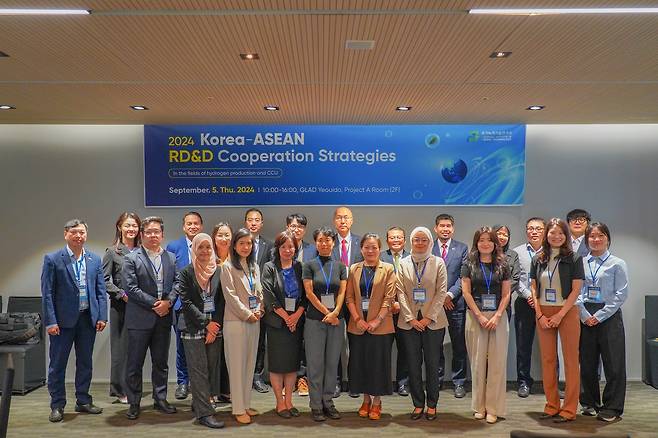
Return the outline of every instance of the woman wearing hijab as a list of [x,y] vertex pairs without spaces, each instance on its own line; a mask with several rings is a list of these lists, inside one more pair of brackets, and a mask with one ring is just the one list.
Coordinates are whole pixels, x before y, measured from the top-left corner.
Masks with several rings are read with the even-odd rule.
[[348,367],[350,391],[357,394],[363,393],[364,397],[362,405],[358,412],[359,417],[379,420],[381,416],[381,395],[392,395],[391,380],[391,353],[395,330],[390,309],[396,294],[396,277],[393,265],[379,261],[381,241],[377,234],[367,233],[362,238],[360,244],[364,261],[351,265],[346,290],[346,301],[351,317],[347,327],[350,352]]
[[231,244],[231,258],[221,266],[221,282],[226,303],[224,316],[225,356],[228,368],[231,392],[232,412],[239,424],[251,424],[251,417],[260,414],[250,407],[253,372],[255,366],[260,326],[259,322],[263,315],[260,273],[253,251],[253,239],[249,230],[241,227],[234,235]]
[[[414,420],[421,418],[427,405],[425,416],[428,420],[436,420],[436,407],[439,397],[439,359],[445,333],[445,328],[448,324],[443,305],[447,291],[447,273],[443,258],[432,255],[433,239],[430,231],[425,227],[416,227],[410,235],[411,254],[400,262],[398,273],[397,290],[400,312],[398,324],[409,366],[409,382],[414,409],[410,416]],[[426,391],[423,391],[422,370],[424,360],[426,373]]]
[[506,408],[505,390],[506,386],[506,367],[509,330],[508,319],[503,316],[508,306],[510,298],[510,287],[509,270],[505,256],[492,228],[482,227],[475,232],[471,249],[467,262],[462,265],[461,278],[463,296],[468,308],[465,333],[467,350],[470,359],[472,382],[472,407],[475,419],[480,420],[486,418],[486,422],[492,424],[498,420],[498,416],[504,416]]
[[213,418],[215,411],[211,401],[209,377],[215,372],[222,347],[222,327],[225,303],[222,291],[211,237],[204,233],[199,233],[192,240],[191,252],[192,262],[180,271],[174,287],[181,299],[183,318],[179,318],[177,323],[184,346],[193,397],[192,408],[200,424],[210,428],[222,428],[224,423]]
[[521,270],[519,256],[517,252],[510,248],[510,240],[511,234],[509,228],[505,225],[494,225],[493,230],[496,235],[500,247],[505,256],[508,267],[510,271],[510,303],[507,307],[508,322],[511,319],[512,309],[511,303],[513,294],[518,293]]

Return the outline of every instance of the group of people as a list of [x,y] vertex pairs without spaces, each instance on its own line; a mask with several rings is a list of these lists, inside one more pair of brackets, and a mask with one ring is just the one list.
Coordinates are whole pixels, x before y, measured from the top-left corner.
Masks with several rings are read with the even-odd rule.
[[[626,381],[623,321],[620,308],[628,294],[626,264],[609,252],[611,237],[608,227],[580,209],[569,212],[566,220],[533,217],[526,222],[527,243],[510,250],[510,228],[504,225],[484,226],[474,232],[471,248],[454,239],[454,217],[443,213],[436,217],[434,231],[419,225],[408,235],[397,225],[387,229],[384,250],[381,236],[371,232],[359,237],[351,232],[354,214],[346,206],[335,209],[332,227],[321,226],[312,232],[313,243],[305,241],[308,220],[301,212],[288,215],[285,228],[270,242],[260,236],[264,214],[254,207],[246,211],[244,228],[234,229],[226,222],[216,224],[211,234],[204,233],[202,215],[191,211],[183,217],[184,236],[163,249],[164,223],[158,216],[141,219],[133,212],[122,213],[116,223],[115,241],[102,259],[84,249],[88,224],[76,219],[65,223],[66,248],[45,256],[42,277],[45,323],[50,339],[49,391],[51,395],[50,422],[62,421],[66,398],[63,381],[71,346],[76,345],[76,412],[101,413],[89,394],[95,333],[107,326],[109,294],[112,366],[110,394],[128,405],[127,419],[138,419],[142,394],[142,370],[148,348],[151,356],[154,408],[170,415],[177,411],[167,400],[168,354],[173,324],[177,339],[177,399],[192,393],[192,407],[199,424],[216,429],[224,424],[214,416],[218,400],[229,400],[236,422],[247,425],[258,412],[251,407],[251,388],[268,391],[263,376],[265,353],[278,416],[287,419],[301,415],[291,399],[294,391],[308,385],[311,416],[317,422],[341,417],[332,400],[340,394],[342,378],[341,356],[348,344],[347,380],[351,396],[364,397],[357,415],[377,421],[382,415],[382,396],[392,394],[392,344],[397,346],[396,392],[412,397],[411,419],[436,420],[438,399],[446,373],[443,345],[446,329],[451,339],[453,396],[464,398],[468,362],[472,381],[473,418],[491,423],[506,415],[506,366],[512,296],[516,334],[518,396],[529,397],[533,384],[530,369],[534,332],[538,332],[546,406],[540,418],[561,422],[574,421],[579,400],[584,415],[595,415],[603,421],[618,421],[623,413]],[[558,387],[559,366],[564,366],[566,389],[562,403]],[[599,387],[601,361],[607,384],[601,398]],[[563,350],[563,364],[558,364],[558,338]]]

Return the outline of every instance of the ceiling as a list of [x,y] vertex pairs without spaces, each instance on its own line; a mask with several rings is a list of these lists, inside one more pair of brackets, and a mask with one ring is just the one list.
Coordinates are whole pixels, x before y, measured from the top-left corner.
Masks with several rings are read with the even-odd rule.
[[[658,123],[658,15],[478,16],[466,14],[473,7],[569,7],[658,6],[658,1],[512,0],[271,0],[212,1],[194,0],[2,0],[2,7],[83,8],[93,10],[90,16],[0,16],[0,50],[10,56],[0,59],[0,103],[15,106],[16,110],[0,111],[0,123],[125,124],[295,124],[520,123]],[[375,40],[374,50],[346,50],[345,40]],[[497,50],[514,52],[508,59],[491,59],[488,55]],[[239,53],[258,52],[259,61],[242,61]],[[410,112],[395,112],[397,105],[413,106]],[[262,110],[268,104],[279,105],[278,113]],[[526,111],[533,104],[546,105],[543,111]],[[149,106],[149,111],[133,111],[129,105]]]

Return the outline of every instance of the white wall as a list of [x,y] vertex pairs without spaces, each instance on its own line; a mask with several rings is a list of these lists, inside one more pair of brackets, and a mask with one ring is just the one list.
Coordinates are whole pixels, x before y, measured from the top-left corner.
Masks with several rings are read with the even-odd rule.
[[[627,260],[630,272],[630,297],[624,307],[626,329],[628,378],[641,378],[641,320],[644,314],[644,295],[658,292],[652,281],[658,258],[658,243],[656,193],[658,189],[658,125],[534,125],[527,128],[526,204],[521,207],[358,207],[353,209],[357,234],[372,231],[383,233],[389,225],[398,224],[409,230],[416,225],[431,225],[438,212],[452,213],[456,220],[456,238],[470,244],[474,229],[484,224],[504,223],[511,227],[513,246],[523,242],[524,220],[531,216],[564,216],[571,208],[584,207],[611,227],[614,253]],[[6,302],[8,295],[38,295],[42,255],[63,246],[63,222],[72,217],[84,218],[90,225],[88,247],[99,254],[110,244],[114,234],[113,226],[117,216],[122,210],[135,210],[141,215],[157,214],[164,216],[166,239],[180,236],[180,219],[183,209],[145,209],[143,193],[143,139],[142,126],[0,125],[0,185],[4,210],[2,217],[4,250],[0,256],[0,292]],[[96,339],[94,376],[98,380],[109,379],[109,329]],[[242,222],[244,208],[199,208],[209,226],[221,219],[236,225]],[[264,208],[265,218],[264,236],[272,236],[282,228],[289,207]],[[331,223],[333,207],[293,208],[308,215],[310,228]],[[511,347],[508,380],[515,378],[514,351]],[[534,360],[533,375],[539,379],[539,369]],[[176,376],[172,359],[170,377]]]

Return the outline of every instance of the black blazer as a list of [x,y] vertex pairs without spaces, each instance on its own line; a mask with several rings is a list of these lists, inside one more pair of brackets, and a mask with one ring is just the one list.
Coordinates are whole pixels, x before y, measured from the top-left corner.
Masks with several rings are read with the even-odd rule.
[[[267,325],[277,328],[283,328],[285,324],[280,316],[276,314],[274,310],[278,308],[285,308],[285,294],[284,281],[281,267],[274,261],[270,261],[264,265],[263,272],[261,276],[261,283],[263,291],[263,298],[266,312],[263,320]],[[295,311],[300,307],[308,308],[308,301],[303,287],[302,272],[302,263],[294,261],[293,267],[299,287],[300,298],[297,301]]]
[[[182,303],[182,311],[183,317],[178,317],[177,326],[180,331],[188,333],[195,333],[205,328],[206,322],[206,317],[203,311],[203,292],[195,276],[193,265],[189,264],[180,271],[174,284],[174,290],[180,298]],[[210,279],[210,290],[214,298],[214,304],[215,310],[212,314],[212,321],[218,322],[223,329],[223,322],[225,303],[220,281],[219,266],[217,270]]]
[[263,271],[264,264],[273,259],[272,252],[274,247],[273,243],[264,238],[262,235],[259,235],[258,246],[258,255],[256,263],[259,267],[261,274]]
[[124,312],[126,303],[118,296],[125,291],[125,286],[123,285],[122,270],[124,258],[130,252],[126,246],[120,242],[116,247],[114,246],[107,248],[102,260],[102,265],[107,293],[110,298],[110,303],[112,308],[122,313]]
[[[560,258],[558,268],[563,299],[567,299],[572,291],[572,279],[585,279],[584,267],[581,256],[574,252],[571,257],[564,257]],[[547,266],[547,263],[539,263],[538,256],[535,256],[532,261],[529,277],[537,282],[537,294],[540,293],[539,279]],[[575,293],[580,293],[580,291],[573,291]]]
[[[123,281],[129,298],[126,304],[126,311],[125,324],[128,329],[139,329],[146,330],[154,328],[160,317],[151,309],[157,300],[157,287],[155,273],[149,260],[145,249],[142,247],[125,257],[122,271]],[[175,257],[173,253],[165,251],[161,254],[163,274],[163,299],[168,300],[172,303],[172,307],[167,315],[161,318],[172,323],[173,304],[177,297],[173,288],[173,284],[176,274]]]

